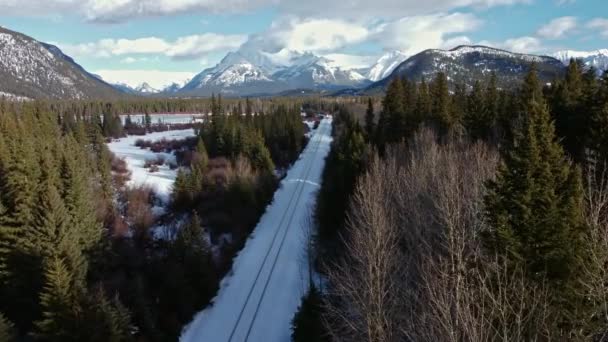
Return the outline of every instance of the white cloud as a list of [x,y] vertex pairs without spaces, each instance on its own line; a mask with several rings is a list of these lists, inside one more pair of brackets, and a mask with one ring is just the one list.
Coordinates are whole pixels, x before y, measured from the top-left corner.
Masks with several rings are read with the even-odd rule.
[[547,24],[543,26],[537,31],[537,35],[543,38],[550,39],[559,39],[564,37],[572,31],[577,28],[577,18],[572,16],[566,16],[564,17],[556,18],[552,20]]
[[374,63],[378,58],[378,56],[370,56],[354,55],[346,54],[335,53],[331,54],[324,55],[324,57],[330,60],[332,65],[346,69],[361,68],[368,67]]
[[502,42],[498,42],[482,41],[478,44],[499,48],[510,51],[514,52],[523,53],[539,53],[545,51],[546,49],[542,44],[541,40],[535,37],[527,36],[512,38],[506,40]]
[[592,29],[598,30],[601,36],[608,38],[608,19],[604,18],[596,18],[587,23],[587,28]]
[[161,89],[175,82],[180,84],[187,80],[191,79],[195,74],[191,72],[174,72],[155,70],[135,70],[127,69],[125,70],[97,70],[93,72],[102,77],[106,81],[110,83],[123,83],[132,87],[136,87],[146,81],[152,88]]
[[452,35],[467,32],[474,31],[482,25],[482,21],[472,14],[466,13],[453,13],[451,14],[438,14],[419,16],[406,17],[380,26],[375,35],[375,40],[379,42],[382,46],[388,49],[395,49],[400,50],[409,55],[414,54],[426,49],[433,48],[451,48],[457,45],[471,42],[466,36],[459,35],[455,36]]
[[247,35],[225,35],[213,33],[206,33],[199,35],[193,35],[179,38],[166,50],[166,54],[170,57],[188,59],[200,57],[210,52],[234,49],[242,45],[247,39]]
[[213,33],[206,33],[204,34],[181,37],[172,42],[156,37],[150,37],[135,39],[103,39],[96,42],[79,44],[74,45],[70,44],[58,44],[68,55],[77,56],[110,57],[113,56],[120,56],[134,54],[162,54],[177,59],[195,59],[211,52],[230,50],[238,47],[248,38],[244,35],[224,35]]
[[418,15],[441,11],[447,11],[468,6],[484,8],[503,5],[510,5],[518,3],[528,3],[533,0],[377,0],[373,1],[365,0],[334,1],[320,0],[165,0],[2,0],[0,4],[0,13],[6,14],[35,15],[46,15],[71,13],[78,12],[91,21],[112,23],[123,22],[143,17],[173,15],[187,13],[245,13],[252,10],[273,6],[278,8],[282,13],[301,17],[306,16],[318,16],[322,12],[324,17],[358,18],[376,18],[380,16],[395,18],[407,15]]
[[351,44],[355,44],[363,41],[368,38],[370,32],[365,26],[355,23],[342,20],[326,19],[300,19],[292,17],[288,17],[274,22],[267,31],[253,38],[249,43],[268,51],[280,50],[284,48],[289,50],[319,52],[332,51],[339,49]]

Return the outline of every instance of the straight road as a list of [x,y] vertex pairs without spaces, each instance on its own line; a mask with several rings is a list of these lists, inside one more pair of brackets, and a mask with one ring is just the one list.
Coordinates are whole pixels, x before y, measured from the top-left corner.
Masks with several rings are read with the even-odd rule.
[[300,303],[301,298],[308,288],[309,263],[306,255],[310,233],[310,220],[326,157],[329,153],[331,141],[331,118],[325,118],[321,123],[297,162],[291,168],[275,194],[273,202],[269,206],[243,249],[236,258],[231,273],[224,278],[217,296],[209,307],[195,316],[194,321],[184,328],[180,342],[243,342],[247,341],[278,342],[289,342],[291,334],[291,321]]

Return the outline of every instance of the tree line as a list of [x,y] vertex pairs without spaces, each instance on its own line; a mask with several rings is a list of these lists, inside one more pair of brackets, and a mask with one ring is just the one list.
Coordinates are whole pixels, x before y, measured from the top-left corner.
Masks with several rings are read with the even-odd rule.
[[[338,164],[329,159],[316,211],[320,229],[317,245],[320,269],[329,279],[320,293],[314,288],[294,321],[294,340],[396,341],[403,340],[461,341],[530,340],[603,340],[608,336],[607,267],[608,257],[608,222],[606,138],[608,74],[597,79],[595,70],[589,70],[573,59],[564,78],[543,86],[532,69],[516,91],[498,89],[495,75],[470,87],[460,84],[450,85],[441,72],[429,83],[395,79],[389,85],[378,116],[370,98],[366,116],[361,118],[367,143],[362,154],[351,154]],[[354,133],[362,130],[359,124],[345,125],[336,119],[338,136],[334,141],[332,154],[360,144]],[[359,164],[354,187],[344,187],[341,195],[327,192],[339,181],[334,170]],[[327,200],[333,196],[348,198],[349,203],[330,220],[323,212],[341,209]],[[336,232],[328,242],[323,227],[331,220]]]
[[[272,104],[266,113],[257,112],[252,100],[250,111],[243,107],[244,115],[230,115],[231,107],[215,96],[210,102],[214,112],[207,124],[197,128],[198,135],[192,146],[185,144],[182,152],[191,156],[181,166],[172,207],[156,222],[153,207],[159,205],[155,195],[149,188],[125,186],[130,176],[125,162],[112,155],[105,144],[108,137],[121,136],[122,125],[115,114],[80,102],[0,102],[0,340],[79,341],[157,341],[176,340],[185,324],[199,311],[207,305],[216,292],[221,278],[229,269],[231,260],[269,202],[278,183],[274,169],[286,167],[295,160],[305,143],[303,125],[297,101],[283,105]],[[158,237],[157,224],[166,226],[167,236]]]

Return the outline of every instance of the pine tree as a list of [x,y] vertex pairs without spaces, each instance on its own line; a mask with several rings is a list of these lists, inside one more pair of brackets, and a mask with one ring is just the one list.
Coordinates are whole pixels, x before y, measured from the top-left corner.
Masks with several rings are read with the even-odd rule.
[[204,230],[202,227],[200,219],[196,211],[192,211],[189,222],[182,226],[177,235],[172,249],[175,257],[179,264],[183,265],[188,272],[189,283],[202,294],[197,298],[209,299],[215,288],[215,271],[211,257],[211,249]]
[[471,92],[468,97],[468,108],[464,120],[466,128],[470,136],[474,139],[483,139],[487,138],[489,131],[489,124],[484,106],[484,98],[481,83],[476,81]]
[[11,342],[16,341],[15,335],[14,326],[1,312],[0,314],[0,341],[7,342]]
[[73,286],[73,280],[69,271],[61,258],[52,258],[48,262],[45,268],[45,286],[40,296],[40,300],[42,308],[42,319],[36,323],[36,331],[35,335],[39,338],[46,341],[78,341],[76,334],[77,319],[82,309],[79,305]]
[[307,295],[303,298],[300,306],[292,321],[292,342],[303,342],[314,341],[319,342],[326,341],[330,341],[322,321],[323,305],[321,295],[315,286],[311,286]]
[[63,181],[63,194],[62,196],[65,200],[65,205],[70,217],[70,221],[72,225],[72,230],[79,235],[80,241],[80,246],[85,250],[89,251],[100,241],[102,233],[102,227],[97,221],[95,209],[92,199],[92,195],[86,173],[86,157],[81,154],[75,142],[69,135],[66,139],[61,168]]
[[506,255],[509,260],[524,266],[530,277],[537,280],[545,277],[554,285],[563,289],[576,284],[576,276],[584,256],[582,241],[585,231],[583,216],[583,203],[582,186],[580,170],[568,162],[560,145],[556,140],[554,128],[544,101],[534,95],[528,97],[528,115],[512,149],[506,153],[496,181],[489,183],[489,193],[486,199],[486,216],[491,228],[487,237],[488,246],[494,251]]
[[569,154],[577,160],[582,160],[586,143],[585,139],[588,135],[587,128],[588,109],[584,108],[585,97],[583,91],[583,77],[582,68],[576,60],[572,59],[567,69],[565,79],[561,82],[557,82],[552,109],[555,115],[556,131],[559,137],[563,138],[563,143],[564,147]]
[[450,131],[456,122],[450,111],[450,98],[447,78],[446,74],[442,72],[438,72],[434,80],[430,85],[431,101],[431,113],[433,118],[438,124],[440,132],[443,135]]
[[191,163],[191,167],[190,180],[193,191],[197,194],[203,191],[204,178],[207,171],[208,160],[208,156],[206,148],[202,138],[199,138]]
[[404,121],[405,117],[404,101],[403,96],[404,92],[402,82],[400,78],[395,78],[389,83],[384,100],[383,107],[387,121],[383,132],[378,133],[386,135],[387,142],[398,142],[403,138],[405,123]]
[[486,86],[484,96],[484,115],[488,121],[487,126],[488,127],[487,134],[488,138],[492,133],[496,134],[496,125],[499,115],[499,105],[500,105],[498,89],[497,84],[497,77],[495,72],[492,72],[491,76]]
[[[93,342],[122,342],[131,340],[130,334],[132,329],[131,324],[131,318],[128,310],[122,304],[117,297],[112,300],[108,300],[103,290],[99,290],[92,296],[87,296],[85,301],[87,305],[83,319],[82,328],[78,330],[83,339]],[[94,335],[87,334],[91,331],[95,331]]]
[[249,120],[250,120],[253,114],[253,112],[250,99],[247,96],[245,104],[245,109],[246,119]]
[[374,136],[375,116],[372,98],[370,98],[372,97],[368,98],[368,107],[366,113],[365,119],[365,123],[366,131],[368,139]]
[[428,84],[424,78],[423,78],[420,83],[418,87],[417,109],[416,110],[422,122],[423,121],[428,121],[432,111],[431,106],[431,97]]
[[608,72],[605,72],[597,90],[593,93],[594,97],[590,106],[591,114],[589,126],[589,147],[595,155],[595,162],[600,166],[600,170],[606,163],[608,166]]

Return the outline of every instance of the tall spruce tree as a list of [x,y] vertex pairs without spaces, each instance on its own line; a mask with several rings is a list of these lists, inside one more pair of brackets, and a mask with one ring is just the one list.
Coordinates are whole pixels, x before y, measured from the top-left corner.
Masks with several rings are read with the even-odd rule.
[[50,341],[78,341],[77,327],[78,325],[78,317],[81,313],[83,309],[79,306],[78,299],[78,295],[74,290],[72,275],[61,258],[53,257],[46,262],[45,269],[45,285],[40,295],[40,299],[42,310],[42,319],[36,322],[36,331],[35,336],[41,340]]
[[[552,291],[553,305],[561,324],[565,325],[574,320],[573,315],[583,301],[579,296],[579,271],[585,259],[584,237],[587,231],[583,215],[583,193],[580,169],[569,162],[555,136],[554,127],[545,103],[532,81],[527,86],[527,113],[522,128],[517,133],[514,146],[504,154],[504,162],[500,167],[497,178],[488,184],[489,192],[485,200],[487,221],[490,227],[485,240],[490,251],[505,256],[512,264],[521,266],[532,281],[546,282]],[[535,75],[529,76],[527,80],[536,80]]]
[[448,85],[447,76],[444,72],[438,72],[430,86],[431,100],[431,113],[433,118],[438,124],[439,132],[443,135],[450,131],[456,122],[451,112],[450,107],[451,102]]
[[10,322],[0,311],[0,341],[7,342],[11,342],[16,341],[15,330],[15,328],[12,322]]
[[387,119],[383,128],[383,132],[378,133],[386,135],[387,142],[398,142],[403,138],[405,125],[404,91],[402,82],[400,78],[396,77],[389,83],[383,105],[383,110]]
[[375,124],[375,116],[373,102],[371,97],[370,97],[367,104],[368,106],[366,111],[365,122],[366,133],[369,140],[370,138],[374,136]]

